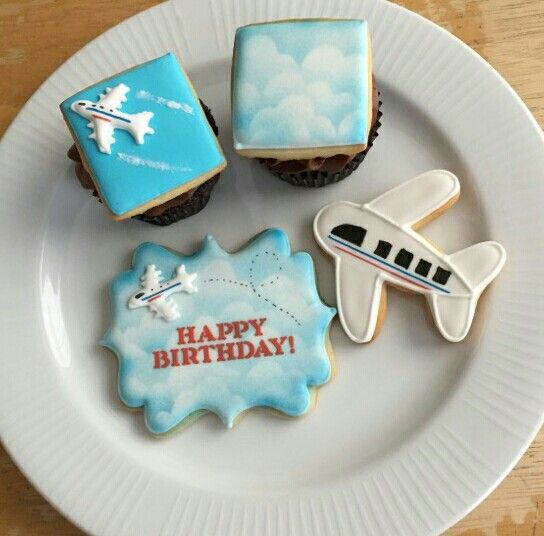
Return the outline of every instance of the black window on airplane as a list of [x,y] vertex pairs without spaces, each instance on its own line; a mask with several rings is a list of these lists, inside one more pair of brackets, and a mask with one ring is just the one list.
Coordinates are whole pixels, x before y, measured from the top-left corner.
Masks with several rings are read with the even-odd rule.
[[445,285],[451,275],[451,272],[440,267],[437,267],[436,271],[433,277],[433,281],[434,281],[442,285]]
[[415,273],[426,277],[429,273],[431,267],[431,263],[423,259],[420,259],[415,269]]
[[406,269],[408,268],[412,261],[414,256],[412,253],[402,248],[398,253],[395,258],[395,263],[400,266]]
[[361,227],[349,224],[342,224],[335,227],[331,232],[332,234],[349,242],[357,246],[361,246],[365,237],[366,233],[366,229]]
[[387,258],[392,248],[392,244],[389,244],[391,243],[385,241],[379,240],[378,244],[374,252],[377,255],[385,259]]

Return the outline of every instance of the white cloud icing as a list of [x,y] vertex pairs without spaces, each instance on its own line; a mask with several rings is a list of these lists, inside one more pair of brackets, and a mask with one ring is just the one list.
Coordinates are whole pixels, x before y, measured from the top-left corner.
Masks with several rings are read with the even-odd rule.
[[[291,145],[303,147],[314,145],[325,145],[334,143],[336,131],[335,127],[327,117],[316,114],[314,104],[307,96],[290,95],[282,99],[278,106],[264,108],[255,115],[250,124],[248,134],[256,146],[266,146],[270,144],[278,146],[287,146]],[[275,128],[280,124],[282,128]]]
[[276,45],[271,38],[264,36],[258,36],[251,39],[245,51],[246,56],[244,60],[244,64],[249,71],[245,73],[244,80],[262,87],[273,77],[280,73],[293,74],[299,72],[299,67],[295,60],[290,56],[286,54],[280,54],[277,49]]
[[323,43],[310,47],[297,61],[293,56],[279,51],[275,39],[281,40],[284,50],[288,41],[288,48],[301,55],[300,44],[291,40],[292,36],[278,35],[277,31],[266,36],[266,28],[254,28],[255,35],[243,41],[242,49],[237,51],[237,80],[235,86],[235,141],[238,147],[307,147],[327,145],[349,145],[366,140],[367,106],[366,74],[367,56],[363,51],[354,52],[348,47],[350,31],[333,33],[328,41],[324,36]]
[[185,103],[182,103],[159,96],[154,95],[149,92],[145,90],[139,90],[136,94],[137,98],[146,100],[154,102],[162,106],[165,106],[171,109],[180,110],[190,115],[194,115],[194,109],[189,105]]
[[161,171],[173,173],[180,172],[190,172],[192,168],[181,166],[173,165],[166,162],[147,159],[125,153],[117,153],[117,158],[122,161],[130,165],[149,168]]

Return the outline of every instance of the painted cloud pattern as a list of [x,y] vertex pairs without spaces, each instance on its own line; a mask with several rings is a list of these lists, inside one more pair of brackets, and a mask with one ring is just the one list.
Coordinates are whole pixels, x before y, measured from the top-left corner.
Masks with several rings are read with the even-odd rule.
[[366,142],[368,116],[368,47],[366,22],[361,21],[301,21],[303,22],[256,25],[243,28],[237,31],[235,50],[234,119],[235,141],[237,148],[266,147],[274,148],[349,145]]
[[[132,269],[118,276],[113,282],[111,290],[113,322],[102,343],[117,354],[119,362],[119,395],[128,407],[143,407],[146,424],[152,433],[164,433],[197,411],[206,410],[216,413],[228,428],[232,426],[236,417],[246,409],[256,406],[268,406],[290,415],[301,415],[310,407],[310,388],[325,383],[330,378],[331,368],[325,344],[327,329],[336,311],[320,302],[315,285],[313,262],[307,253],[291,253],[286,235],[281,230],[270,230],[261,234],[247,247],[234,254],[227,253],[208,235],[201,249],[192,256],[181,256],[152,243],[143,243],[135,252]],[[177,326],[196,326],[197,332],[203,325],[214,326],[220,322],[267,317],[263,326],[264,338],[294,335],[296,342],[296,352],[279,357],[273,356],[177,367],[153,368],[153,350],[173,348],[178,344]],[[169,296],[177,303],[181,316],[173,323],[154,317],[147,308],[128,310],[127,303],[131,295],[138,289],[139,279],[148,264],[154,264],[168,277],[178,265],[184,264],[189,273],[197,273],[197,292],[193,294],[180,293]],[[248,284],[250,279],[258,295]],[[256,340],[248,333],[247,341]]]

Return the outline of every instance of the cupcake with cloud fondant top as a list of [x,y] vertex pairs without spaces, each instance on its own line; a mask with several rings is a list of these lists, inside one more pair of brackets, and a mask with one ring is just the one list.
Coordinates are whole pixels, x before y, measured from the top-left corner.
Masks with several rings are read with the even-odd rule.
[[257,158],[281,178],[296,185],[321,186],[343,179],[353,172],[363,160],[377,135],[380,117],[378,92],[372,73],[371,49],[367,23],[360,20],[292,20],[246,26],[238,29],[235,40],[232,82],[233,125],[235,149],[242,156]]

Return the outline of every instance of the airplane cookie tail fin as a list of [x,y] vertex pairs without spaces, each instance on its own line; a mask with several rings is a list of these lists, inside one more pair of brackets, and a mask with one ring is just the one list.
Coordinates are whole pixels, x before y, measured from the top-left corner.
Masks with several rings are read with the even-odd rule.
[[149,126],[149,121],[153,118],[154,114],[148,111],[137,113],[131,116],[132,125],[131,123],[131,131],[133,136],[138,144],[143,144],[145,134],[154,134],[154,129]]
[[506,258],[506,253],[503,247],[499,243],[490,241],[479,243],[448,256],[448,259],[468,284],[473,292],[479,296],[485,288],[498,274],[504,265]]
[[483,291],[499,273],[506,260],[506,252],[500,244],[491,241],[477,244],[448,256],[448,259],[470,288],[471,294],[467,296],[437,295],[433,294],[430,298],[431,309],[436,325],[443,336],[449,341],[458,342],[466,336],[470,328],[478,299]]

